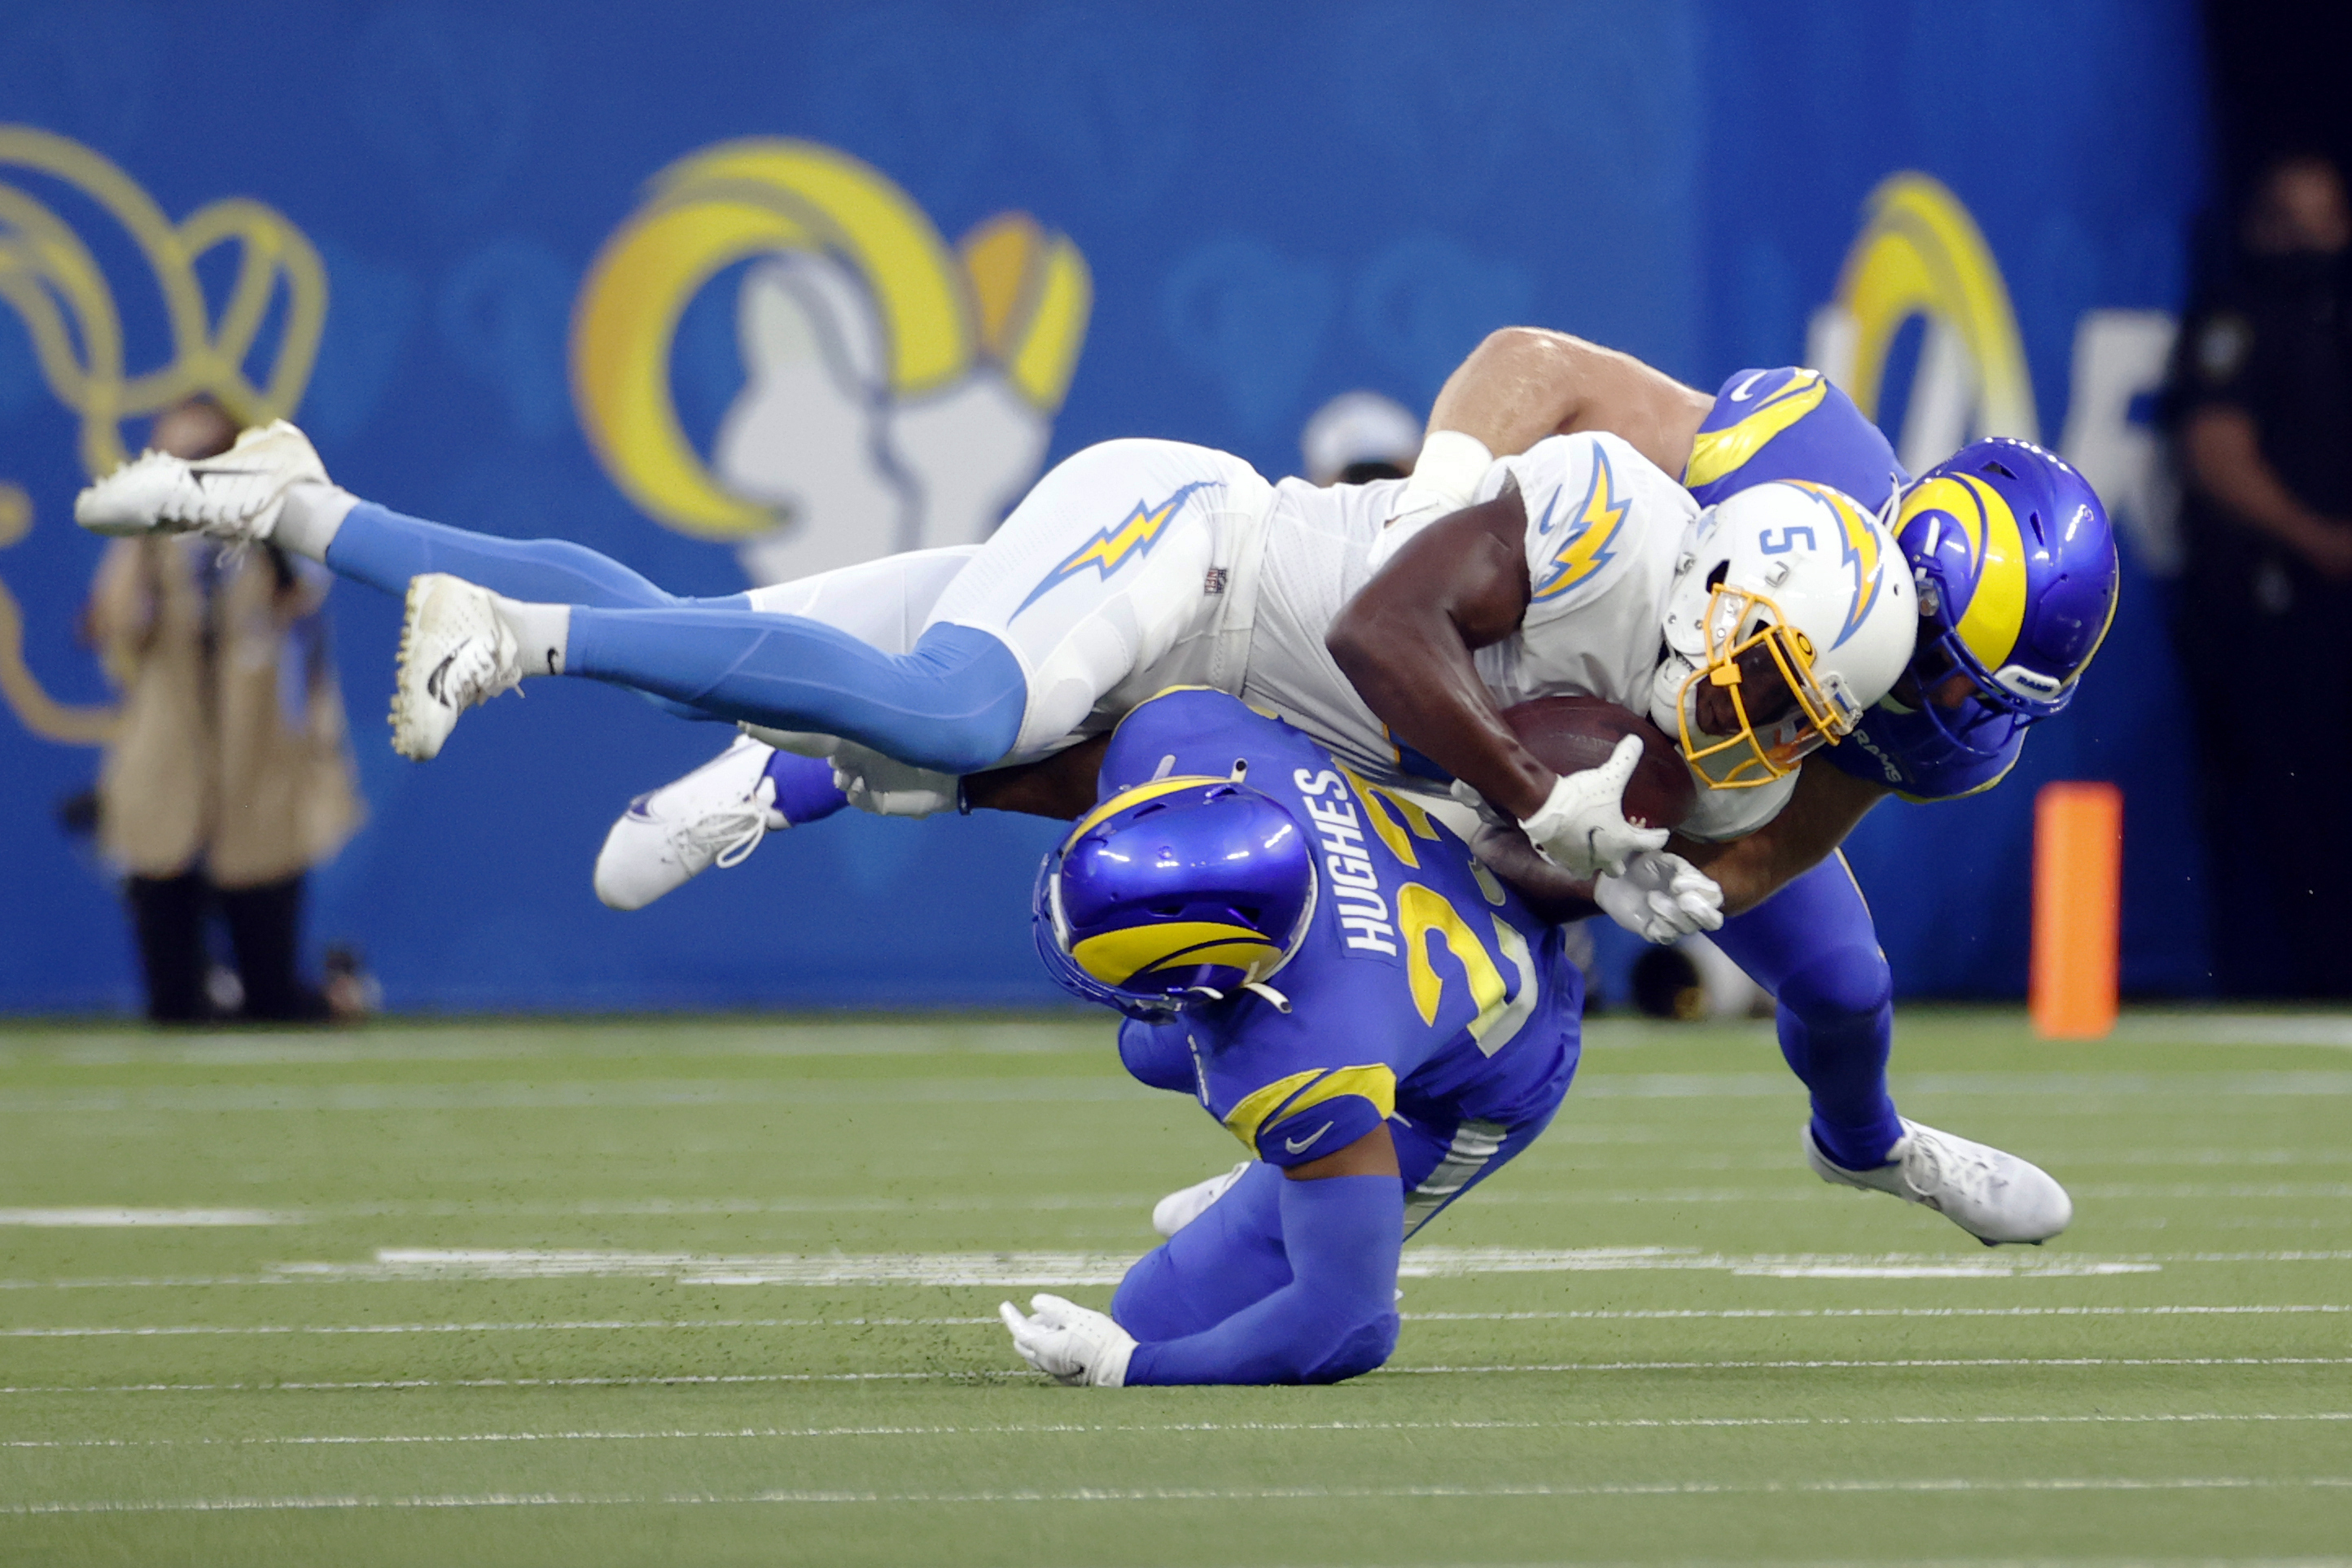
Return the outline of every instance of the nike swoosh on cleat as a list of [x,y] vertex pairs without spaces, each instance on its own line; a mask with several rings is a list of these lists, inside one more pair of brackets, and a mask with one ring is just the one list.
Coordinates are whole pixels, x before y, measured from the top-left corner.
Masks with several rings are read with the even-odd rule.
[[444,694],[445,678],[457,657],[457,651],[453,651],[440,662],[426,679],[425,688],[427,695],[436,701],[447,706],[447,700]]
[[1335,1123],[1328,1121],[1303,1140],[1285,1139],[1285,1148],[1287,1152],[1294,1154],[1301,1152],[1313,1145]]

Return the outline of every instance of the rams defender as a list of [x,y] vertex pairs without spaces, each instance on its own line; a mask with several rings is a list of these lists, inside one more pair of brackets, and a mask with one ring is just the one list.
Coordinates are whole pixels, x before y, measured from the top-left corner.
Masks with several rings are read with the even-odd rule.
[[1528,1144],[1556,1112],[1577,1064],[1581,976],[1563,954],[1562,932],[1477,863],[1462,841],[1408,800],[1370,784],[1300,732],[1216,691],[1192,689],[1146,700],[1120,722],[1102,756],[1098,804],[1046,861],[1035,896],[1039,945],[1055,977],[1078,995],[1126,1011],[1121,1056],[1142,1081],[1192,1094],[1252,1158],[1190,1207],[1171,1239],[1128,1271],[1108,1316],[1046,1294],[1001,1310],[1024,1358],[1066,1383],[1094,1385],[1332,1383],[1378,1367],[1395,1346],[1398,1252],[1413,1231]]

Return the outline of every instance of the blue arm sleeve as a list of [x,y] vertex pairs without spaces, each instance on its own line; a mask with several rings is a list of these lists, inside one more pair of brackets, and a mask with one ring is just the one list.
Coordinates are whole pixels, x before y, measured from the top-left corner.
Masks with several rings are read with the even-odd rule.
[[1394,1347],[1398,1326],[1393,1299],[1402,1238],[1402,1192],[1395,1175],[1361,1175],[1282,1182],[1278,1203],[1283,1243],[1291,1271],[1290,1282],[1201,1333],[1138,1345],[1128,1368],[1127,1384],[1254,1384],[1337,1382],[1381,1365]]

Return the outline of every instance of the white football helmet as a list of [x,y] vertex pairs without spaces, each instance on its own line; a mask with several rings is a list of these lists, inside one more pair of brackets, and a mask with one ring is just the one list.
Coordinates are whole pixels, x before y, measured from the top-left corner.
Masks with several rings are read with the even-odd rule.
[[1718,789],[1754,788],[1787,776],[1810,752],[1847,736],[1899,678],[1911,657],[1917,628],[1916,593],[1903,553],[1887,530],[1854,500],[1827,486],[1791,480],[1754,486],[1701,514],[1693,525],[1668,593],[1664,626],[1667,651],[1653,680],[1653,721],[1678,738],[1687,762],[1705,782]]

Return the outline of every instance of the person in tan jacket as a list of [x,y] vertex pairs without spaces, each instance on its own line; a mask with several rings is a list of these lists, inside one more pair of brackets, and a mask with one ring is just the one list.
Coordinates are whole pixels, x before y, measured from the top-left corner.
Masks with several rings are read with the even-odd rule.
[[[85,626],[122,692],[121,721],[105,753],[99,784],[100,847],[126,875],[126,894],[146,983],[149,1017],[159,1023],[199,1022],[215,1015],[207,992],[206,921],[216,910],[229,931],[247,1018],[282,1020],[328,1017],[328,1000],[299,975],[299,954],[304,873],[340,849],[362,820],[340,691],[328,653],[323,605],[331,575],[268,545],[240,549],[195,536],[114,541],[100,563]],[[221,406],[200,398],[160,415],[150,444],[178,456],[198,458],[227,450],[239,427]]]

